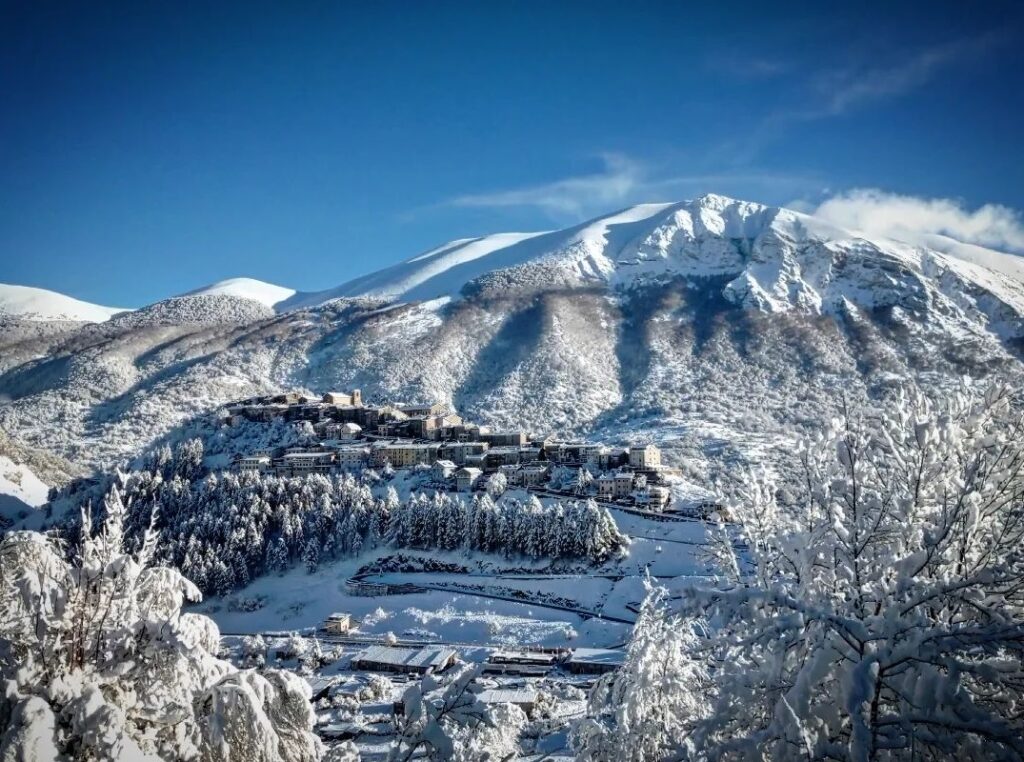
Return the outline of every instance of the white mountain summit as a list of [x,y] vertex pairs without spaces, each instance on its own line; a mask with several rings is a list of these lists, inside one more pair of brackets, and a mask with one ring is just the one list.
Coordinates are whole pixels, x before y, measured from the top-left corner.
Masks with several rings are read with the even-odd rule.
[[36,321],[68,321],[101,322],[124,310],[92,304],[55,292],[43,289],[0,283],[0,318],[8,317]]
[[223,295],[253,300],[270,307],[280,304],[296,294],[295,290],[254,279],[245,277],[239,277],[221,281],[190,292],[182,296]]

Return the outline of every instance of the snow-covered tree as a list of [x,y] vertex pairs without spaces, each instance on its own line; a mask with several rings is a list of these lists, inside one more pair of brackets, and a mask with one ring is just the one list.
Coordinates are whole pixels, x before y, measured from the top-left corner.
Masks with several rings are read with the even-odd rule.
[[486,489],[488,495],[495,500],[499,499],[506,491],[508,487],[508,479],[505,473],[497,472],[490,476],[487,482]]
[[593,481],[593,477],[589,470],[581,466],[577,471],[574,486],[573,485],[574,494],[578,496],[585,496],[589,493]]
[[[392,762],[409,760],[424,754],[431,760],[452,760],[457,752],[453,736],[460,730],[471,732],[483,726],[493,726],[486,707],[469,688],[481,672],[481,667],[467,665],[448,676],[426,675],[421,681],[410,686],[403,695],[404,713],[396,723],[397,737],[393,744],[390,755]],[[462,732],[461,741],[465,744],[468,733]]]
[[670,621],[681,627],[706,619],[710,630],[688,648],[688,657],[703,662],[712,680],[690,689],[707,710],[676,730],[675,757],[696,756],[709,759],[986,760],[1024,758],[1024,470],[1024,425],[1007,391],[996,389],[978,397],[960,393],[938,403],[919,396],[899,396],[878,412],[850,412],[796,453],[805,477],[799,490],[781,490],[764,473],[752,477],[731,500],[729,510],[737,526],[718,528],[713,553],[724,575],[717,585],[688,589]]
[[[6,687],[0,702],[0,746],[4,760],[182,760],[205,759],[316,760],[320,754],[320,743],[312,732],[314,719],[305,683],[287,674],[240,671],[213,655],[220,643],[217,628],[209,618],[180,611],[185,600],[199,600],[199,589],[174,569],[151,565],[158,534],[152,529],[145,533],[139,552],[129,554],[124,548],[125,507],[116,489],[107,500],[105,523],[94,535],[90,512],[83,512],[81,540],[76,558],[70,564],[52,540],[35,532],[15,532],[0,540],[0,671]],[[244,749],[260,749],[259,755],[248,756]]]
[[307,573],[313,573],[317,571],[320,559],[320,553],[318,545],[315,538],[311,538],[307,543],[303,553],[303,560]]
[[679,620],[669,615],[665,603],[666,591],[662,588],[651,588],[648,582],[648,594],[642,607],[629,645],[623,667],[599,680],[590,694],[587,717],[574,727],[573,742],[580,758],[597,762],[640,762],[663,759],[685,744],[687,730],[707,713],[707,703],[704,699],[709,678],[705,665],[694,655],[697,638],[692,623]]

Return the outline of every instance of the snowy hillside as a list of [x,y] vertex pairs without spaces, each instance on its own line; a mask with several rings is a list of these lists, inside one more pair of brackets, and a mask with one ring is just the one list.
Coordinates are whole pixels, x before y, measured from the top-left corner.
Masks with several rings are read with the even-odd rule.
[[6,317],[37,321],[59,320],[66,321],[101,322],[124,310],[92,304],[48,290],[14,285],[0,284],[0,318]]
[[1024,345],[1024,283],[1007,275],[1017,259],[940,240],[932,250],[887,240],[870,240],[800,213],[710,195],[690,202],[636,206],[559,232],[507,234],[453,242],[371,275],[312,295],[243,279],[224,283],[96,325],[40,335],[10,325],[1,330],[0,427],[24,444],[62,455],[81,467],[122,459],[158,438],[204,427],[207,414],[228,400],[289,387],[316,392],[361,387],[367,400],[445,400],[474,420],[542,433],[593,436],[608,440],[657,439],[698,484],[744,460],[784,459],[785,443],[834,414],[839,395],[870,400],[901,383],[930,389],[993,376],[1020,383]]
[[110,325],[119,329],[158,325],[179,326],[191,324],[198,325],[208,324],[247,323],[274,316],[273,309],[257,300],[223,293],[210,293],[184,296],[164,300],[132,312],[116,316],[110,320]]

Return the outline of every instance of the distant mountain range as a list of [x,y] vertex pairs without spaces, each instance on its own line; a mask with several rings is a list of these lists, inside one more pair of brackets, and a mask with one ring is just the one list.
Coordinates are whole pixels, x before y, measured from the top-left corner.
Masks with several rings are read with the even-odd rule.
[[619,439],[659,439],[693,479],[707,479],[725,464],[785,460],[785,443],[833,413],[839,396],[870,399],[901,383],[933,388],[996,376],[1020,380],[1024,347],[1024,270],[1021,258],[935,236],[927,248],[889,240],[871,240],[798,212],[710,195],[685,203],[640,205],[564,230],[532,234],[508,233],[455,241],[335,288],[308,294],[246,278],[229,280],[129,312],[101,307],[37,289],[0,285],[0,427],[21,445],[60,455],[78,467],[92,467],[120,459],[233,398],[287,387],[322,391],[360,387],[370,399],[446,400],[479,421],[545,432]]

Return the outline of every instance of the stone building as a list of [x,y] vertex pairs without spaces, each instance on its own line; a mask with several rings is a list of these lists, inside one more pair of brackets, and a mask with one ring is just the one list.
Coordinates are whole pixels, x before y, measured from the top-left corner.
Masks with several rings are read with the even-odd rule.
[[661,464],[661,452],[659,448],[651,443],[646,445],[634,445],[629,448],[629,464],[633,469],[654,470],[660,468]]
[[330,392],[323,394],[322,401],[327,404],[338,406],[347,406],[358,407],[362,406],[361,390],[356,389],[351,392]]

